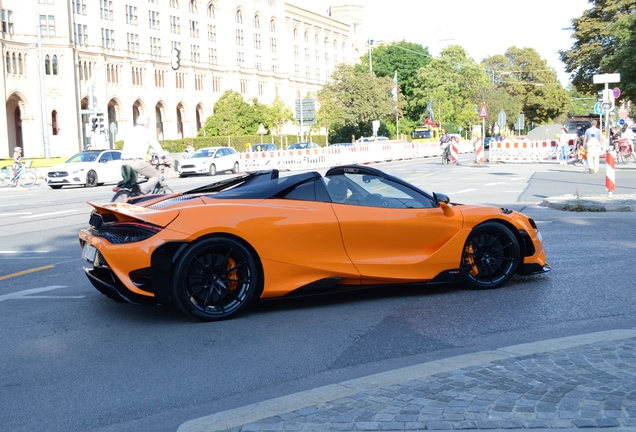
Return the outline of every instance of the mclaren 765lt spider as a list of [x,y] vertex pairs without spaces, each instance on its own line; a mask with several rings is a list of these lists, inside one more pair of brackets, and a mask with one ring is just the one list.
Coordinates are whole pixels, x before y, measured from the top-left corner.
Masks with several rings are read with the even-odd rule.
[[201,320],[212,321],[230,318],[244,310],[252,300],[335,292],[375,285],[463,282],[477,289],[498,288],[514,276],[549,272],[539,228],[531,218],[512,210],[487,206],[454,204],[444,194],[428,193],[398,178],[368,166],[348,165],[331,168],[323,177],[317,171],[282,176],[275,170],[246,173],[183,193],[147,196],[102,205],[94,204],[88,228],[81,230],[79,237],[83,258],[91,265],[84,268],[89,279],[98,290],[115,301],[139,304],[174,304],[183,312]]

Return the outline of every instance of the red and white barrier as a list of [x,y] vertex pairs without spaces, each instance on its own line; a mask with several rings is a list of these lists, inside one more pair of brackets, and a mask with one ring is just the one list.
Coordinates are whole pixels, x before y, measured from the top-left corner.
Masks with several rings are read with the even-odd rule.
[[615,162],[614,153],[610,151],[606,151],[606,189],[608,190],[610,197],[615,188]]
[[[558,143],[555,139],[548,141],[507,141],[491,143],[490,147],[489,158],[490,162],[506,162],[519,163],[542,162],[558,162]],[[574,142],[570,141],[569,146],[571,150],[574,146]]]
[[476,153],[475,162],[480,164],[484,162],[484,152],[483,139],[482,141],[481,139],[477,141],[476,146]]

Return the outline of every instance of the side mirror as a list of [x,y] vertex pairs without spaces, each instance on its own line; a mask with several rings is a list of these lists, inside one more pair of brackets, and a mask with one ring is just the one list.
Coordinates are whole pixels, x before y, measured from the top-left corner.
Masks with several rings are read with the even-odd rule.
[[440,207],[444,211],[445,216],[450,217],[455,214],[451,203],[449,198],[446,194],[440,193],[432,193],[435,201],[435,205]]

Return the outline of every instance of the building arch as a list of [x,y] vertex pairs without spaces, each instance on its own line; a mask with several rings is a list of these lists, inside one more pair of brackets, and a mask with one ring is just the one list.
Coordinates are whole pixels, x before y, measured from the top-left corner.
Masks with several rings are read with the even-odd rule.
[[165,123],[169,121],[168,118],[166,105],[163,100],[159,100],[155,105],[156,127],[157,139],[161,141],[166,139],[165,136],[165,129],[164,127]]
[[114,148],[114,144],[117,140],[117,136],[121,128],[120,122],[124,124],[126,120],[124,114],[123,106],[121,102],[115,96],[108,102],[107,109],[107,122],[106,126],[108,130],[110,148]]
[[140,99],[136,99],[132,106],[132,111],[133,115],[132,122],[133,127],[136,123],[137,118],[141,115],[145,115],[148,116],[148,113],[144,102]]
[[196,132],[198,135],[198,131],[203,127],[203,122],[205,121],[204,114],[205,110],[201,101],[196,107],[196,118],[195,120]]
[[177,134],[178,138],[185,138],[185,123],[187,123],[187,108],[183,102],[179,102],[176,108],[177,130]]
[[[7,137],[6,141],[7,145],[6,152],[8,157],[13,154],[13,148],[17,146],[21,147],[23,156],[35,153],[37,149],[25,147],[24,130],[29,130],[22,124],[26,122],[32,123],[33,119],[28,108],[25,97],[21,93],[16,91],[9,95],[5,107],[6,111]],[[0,154],[5,152],[3,150]]]

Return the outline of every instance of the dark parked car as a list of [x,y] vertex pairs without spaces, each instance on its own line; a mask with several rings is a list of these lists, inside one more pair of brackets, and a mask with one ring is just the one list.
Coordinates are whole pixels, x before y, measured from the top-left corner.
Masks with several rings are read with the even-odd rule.
[[253,152],[266,151],[274,151],[278,150],[278,147],[274,144],[268,143],[270,144],[255,144],[251,146],[251,151]]
[[320,148],[316,143],[312,142],[297,142],[299,143],[294,143],[289,145],[287,149],[289,150],[298,149],[303,149]]

